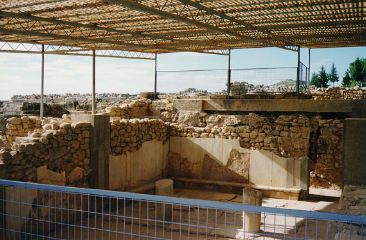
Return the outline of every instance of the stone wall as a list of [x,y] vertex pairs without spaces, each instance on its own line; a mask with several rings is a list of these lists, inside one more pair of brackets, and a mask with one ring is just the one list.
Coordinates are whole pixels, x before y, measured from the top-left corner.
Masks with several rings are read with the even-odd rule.
[[143,119],[129,119],[113,120],[111,123],[111,134],[110,132],[111,140],[110,142],[111,146],[111,155],[118,155],[124,153],[128,151],[133,152],[139,149],[142,145],[142,143],[153,140],[161,141],[165,143],[169,138],[167,125],[161,120],[155,119]]
[[7,118],[6,131],[7,138],[9,142],[14,142],[15,138],[18,137],[24,137],[28,136],[29,132],[33,132],[33,130],[42,128],[41,127],[41,121],[39,117],[29,116],[25,116],[21,117],[12,117],[8,119]]
[[108,107],[107,106],[106,111],[110,116],[111,117],[115,117],[127,119],[134,118],[140,118],[148,116],[150,113],[151,100],[150,100],[142,98],[135,101],[133,101],[129,103],[125,103],[119,106],[114,106]]
[[346,88],[334,87],[336,88],[320,89],[318,90],[315,99],[365,99],[366,97],[366,88],[355,87],[353,88]]
[[343,143],[344,119],[338,118],[323,119],[321,115],[309,115],[293,114],[285,115],[265,114],[231,115],[208,114],[195,111],[179,111],[175,113],[167,111],[170,115],[170,135],[180,137],[206,138],[234,139],[239,140],[241,147],[248,149],[266,150],[280,157],[307,157],[310,159],[311,179],[311,184],[317,187],[335,188],[338,189],[342,186],[342,165]]
[[249,183],[257,186],[261,186],[282,188],[300,188],[306,191],[307,181],[307,157],[291,158],[280,157],[265,150],[253,150],[241,147],[239,141],[235,139],[211,138],[171,137],[169,142],[170,148],[168,162],[168,175],[172,177],[180,177],[198,179],[221,181],[227,181],[241,183]]
[[[6,131],[6,126],[7,122],[6,121],[8,117],[4,115],[1,115],[1,112],[0,115],[0,135],[4,135]],[[10,116],[9,117],[10,119]]]
[[109,158],[109,188],[115,190],[126,190],[153,182],[166,176],[167,162],[169,147],[168,141],[169,137],[168,132],[168,127],[161,119],[124,119],[111,121],[110,144],[110,148],[111,154]]
[[141,147],[137,150],[132,152],[128,151],[118,155],[109,155],[109,188],[112,190],[127,191],[132,188],[137,187],[154,182],[158,180],[166,177],[169,147],[169,143],[156,140],[150,140],[142,143]]
[[311,174],[312,179],[316,185],[324,187],[330,187],[333,185],[342,186],[342,180],[343,182],[342,173],[343,139],[344,123],[344,119],[318,119],[318,135],[316,141],[316,156],[314,170]]
[[7,179],[26,181],[38,181],[39,177],[37,173],[40,167],[47,167],[47,169],[65,174],[67,184],[74,182],[70,178],[76,171],[80,174],[86,175],[89,170],[90,156],[89,142],[90,128],[90,123],[79,123],[75,124],[63,123],[59,125],[53,124],[52,126],[53,130],[49,129],[50,125],[45,125],[41,132],[39,129],[32,133],[30,137],[21,138],[17,138],[15,143],[13,143],[11,150],[2,151],[0,158],[6,165],[6,169]]
[[170,124],[172,136],[204,138],[213,138],[236,139],[240,141],[241,147],[249,149],[260,149],[270,151],[280,156],[289,157],[299,157],[308,156],[310,133],[310,119],[303,115],[260,116],[256,114],[240,115],[209,115],[196,112],[187,112],[184,115],[181,110],[179,118],[177,116],[177,122]]

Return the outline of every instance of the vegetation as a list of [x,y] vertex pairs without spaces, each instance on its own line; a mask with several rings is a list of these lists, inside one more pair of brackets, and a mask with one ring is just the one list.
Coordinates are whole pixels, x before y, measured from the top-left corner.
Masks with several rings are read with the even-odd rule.
[[366,58],[363,59],[357,58],[354,62],[350,63],[349,68],[348,70],[350,74],[351,80],[354,80],[358,86],[364,86],[366,82]]
[[[349,67],[345,73],[342,79],[342,87],[366,86],[366,58],[361,59],[357,58],[356,60],[350,63]],[[336,68],[334,64],[332,64],[331,68],[329,73],[327,73],[324,66],[322,66],[319,72],[313,73],[311,78],[310,85],[320,88],[325,88],[329,86],[328,82],[332,83],[333,88],[334,84],[339,81],[339,76]]]
[[330,73],[328,75],[328,79],[330,83],[331,81],[334,88],[334,83],[339,81],[339,78],[336,67],[335,68],[334,62],[331,67]]
[[325,69],[324,66],[321,66],[319,73],[313,73],[311,80],[310,85],[313,85],[319,88],[327,88],[328,86],[329,79],[329,75],[327,74]]

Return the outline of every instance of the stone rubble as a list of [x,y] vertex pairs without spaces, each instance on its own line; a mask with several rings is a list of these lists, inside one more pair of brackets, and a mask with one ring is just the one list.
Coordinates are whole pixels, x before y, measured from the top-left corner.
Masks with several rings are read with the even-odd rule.
[[39,117],[29,116],[24,116],[22,117],[14,117],[7,119],[6,130],[7,138],[9,142],[14,142],[14,141],[16,137],[23,137],[28,136],[28,133],[31,132],[36,129],[40,129],[41,127],[41,121]]
[[107,107],[106,110],[110,117],[115,117],[127,119],[134,118],[138,118],[145,117],[149,115],[151,103],[152,101],[147,99],[141,98],[137,100],[130,103],[125,103],[119,106],[115,106]]
[[336,87],[334,88],[322,89],[318,89],[317,95],[316,93],[315,96],[315,100],[332,99],[347,99],[352,100],[361,99],[365,99],[366,97],[366,88],[355,87],[353,88],[346,88]]

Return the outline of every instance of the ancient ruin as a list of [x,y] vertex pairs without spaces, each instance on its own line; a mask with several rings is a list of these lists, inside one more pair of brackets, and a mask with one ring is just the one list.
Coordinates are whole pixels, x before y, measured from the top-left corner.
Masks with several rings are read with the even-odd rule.
[[[40,55],[39,92],[27,92],[31,95],[18,94],[0,102],[0,239],[237,239],[364,239],[366,235],[366,166],[365,161],[366,119],[366,59],[360,58],[349,64],[341,86],[334,63],[329,73],[322,66],[317,74],[310,58],[314,48],[365,47],[365,1],[254,1],[146,0],[17,1],[3,0],[0,9],[0,53],[26,53]],[[111,80],[107,71],[97,67],[96,59],[102,57],[134,59],[151,61],[154,73],[132,81],[153,80],[152,88],[124,93],[98,93],[101,74]],[[90,93],[49,93],[47,60],[50,55],[82,56],[90,59]],[[232,55],[238,48],[278,48],[293,55],[294,64],[285,66],[275,55],[270,58],[275,67],[259,66],[236,68]],[[162,69],[158,61],[164,53],[191,52],[225,57],[225,68],[203,69],[201,62],[195,61],[192,69]],[[57,81],[58,87],[66,83],[68,67],[58,63],[61,70]],[[120,78],[126,86],[130,72],[124,72]],[[201,79],[210,80],[208,87],[201,84]],[[77,76],[73,85],[82,84]],[[246,55],[246,61],[255,60]]]

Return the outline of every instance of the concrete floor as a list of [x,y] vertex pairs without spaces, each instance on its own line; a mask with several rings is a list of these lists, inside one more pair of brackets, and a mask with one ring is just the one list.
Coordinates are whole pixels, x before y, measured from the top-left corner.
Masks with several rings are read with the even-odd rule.
[[[254,236],[243,231],[243,216],[242,212],[206,210],[205,208],[174,206],[172,221],[161,222],[163,214],[155,209],[162,209],[161,205],[134,202],[129,204],[125,208],[119,208],[109,212],[105,211],[103,215],[92,216],[90,219],[84,218],[82,222],[77,222],[78,227],[70,226],[64,227],[62,231],[51,234],[52,237],[67,239],[109,239],[113,240],[122,239],[286,239],[291,239],[296,237],[296,239],[313,239],[317,237],[319,239],[333,239],[336,229],[334,225],[309,220],[305,221],[301,218],[295,218],[288,216],[283,216],[261,213],[261,231]],[[274,199],[263,199],[263,206],[270,207],[305,210],[312,211],[335,211],[337,203],[329,201],[301,201]],[[193,198],[236,203],[241,203],[241,195],[186,189],[175,189],[175,197]],[[121,217],[125,214],[125,218]]]

